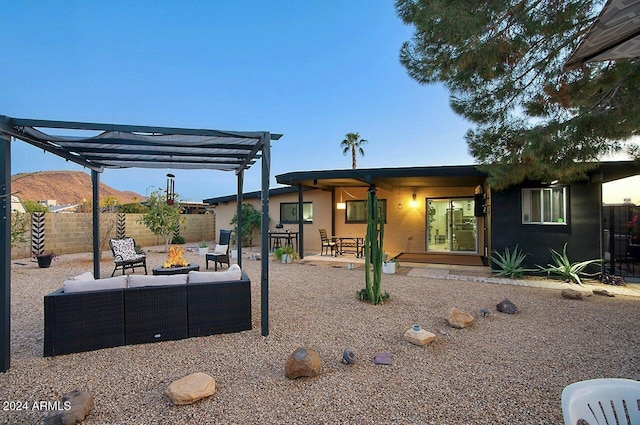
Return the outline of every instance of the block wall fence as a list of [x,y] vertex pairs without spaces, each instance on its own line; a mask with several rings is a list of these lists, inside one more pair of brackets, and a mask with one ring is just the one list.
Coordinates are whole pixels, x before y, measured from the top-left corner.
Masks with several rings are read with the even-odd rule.
[[[34,252],[43,247],[45,252],[52,251],[59,255],[92,251],[92,213],[34,213],[27,214],[30,225],[25,235],[27,242],[21,243],[12,248],[11,259],[32,257]],[[137,222],[143,214],[127,214],[105,213],[100,215],[100,231],[103,236],[107,231],[109,236],[102,238],[106,241],[102,247],[103,256],[110,255],[110,249],[108,245],[108,239],[122,236],[133,237],[137,244],[145,248],[150,246],[163,245],[164,241],[161,237],[154,235],[148,228]],[[197,243],[203,240],[212,243],[216,239],[215,222],[215,214],[187,214],[182,216],[186,219],[178,234],[184,238],[186,243]]]

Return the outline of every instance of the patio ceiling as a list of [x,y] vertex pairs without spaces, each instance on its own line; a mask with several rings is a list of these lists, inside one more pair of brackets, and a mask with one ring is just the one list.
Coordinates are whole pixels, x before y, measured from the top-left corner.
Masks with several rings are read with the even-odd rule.
[[609,0],[603,8],[600,14],[579,46],[564,65],[566,69],[576,68],[587,62],[591,62],[640,57],[640,0]]
[[[0,116],[0,132],[52,153],[95,171],[101,172],[106,168],[126,168],[211,169],[225,171],[237,171],[249,168],[259,157],[266,132],[239,132],[212,130],[91,123],[24,119]],[[53,135],[51,131],[56,129],[77,130],[85,134],[74,136]],[[279,140],[281,134],[270,134],[270,140]]]
[[440,187],[473,187],[483,183],[488,175],[472,165],[462,166],[405,167],[399,168],[356,169],[292,172],[276,176],[276,181],[281,184],[330,190],[337,187],[368,187],[371,183],[388,191],[398,187],[423,187],[427,186]]

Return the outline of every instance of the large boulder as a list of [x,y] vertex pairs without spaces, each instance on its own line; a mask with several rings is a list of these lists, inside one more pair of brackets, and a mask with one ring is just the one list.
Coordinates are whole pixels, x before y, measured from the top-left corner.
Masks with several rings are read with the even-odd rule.
[[321,368],[321,358],[315,350],[307,348],[299,348],[289,355],[285,365],[285,376],[290,379],[295,379],[301,377],[314,377],[319,375]]
[[455,308],[452,308],[448,317],[447,320],[450,326],[454,328],[460,328],[458,329],[465,328],[471,326],[475,322],[475,318],[469,314]]
[[62,410],[56,410],[49,412],[45,419],[44,424],[47,425],[69,425],[82,422],[94,407],[94,398],[92,394],[85,391],[74,390],[63,395],[62,400]]
[[215,380],[207,374],[199,372],[185,376],[171,383],[164,393],[177,405],[184,405],[191,404],[199,400],[212,395],[215,391]]

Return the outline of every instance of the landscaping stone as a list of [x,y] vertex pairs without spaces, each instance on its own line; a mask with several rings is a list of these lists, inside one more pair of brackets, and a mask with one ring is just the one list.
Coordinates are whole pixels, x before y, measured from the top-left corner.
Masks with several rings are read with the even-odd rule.
[[285,365],[285,376],[290,379],[295,379],[301,377],[314,377],[319,375],[321,368],[321,358],[315,350],[306,348],[299,348],[289,355]]
[[599,288],[597,288],[593,290],[593,294],[598,295],[602,295],[610,297],[615,297],[615,294],[614,294],[610,292],[605,289]]
[[389,352],[384,352],[377,354],[374,358],[374,362],[375,364],[386,365],[391,365],[392,363],[392,354]]
[[409,342],[416,345],[423,346],[429,343],[434,341],[436,339],[436,335],[423,329],[416,332],[411,328],[404,333],[404,339]]
[[480,311],[482,313],[482,317],[485,317],[491,315],[491,311],[489,309],[485,308],[481,308]]
[[496,306],[497,311],[504,313],[511,314],[516,314],[518,310],[514,303],[512,303],[509,299],[505,299],[500,302]]
[[45,419],[44,424],[47,425],[69,425],[82,422],[94,407],[94,398],[92,394],[85,391],[74,390],[63,395],[62,400],[62,410],[56,410],[49,412]]
[[591,293],[586,291],[573,289],[569,288],[564,288],[561,292],[562,297],[569,299],[583,299],[586,297],[591,295]]
[[175,381],[170,384],[165,393],[176,405],[184,405],[191,404],[199,400],[207,397],[211,395],[215,392],[215,380],[207,374],[198,372],[186,376]]
[[458,329],[465,328],[471,326],[475,322],[475,318],[469,314],[455,308],[452,308],[448,317],[447,320],[450,326]]

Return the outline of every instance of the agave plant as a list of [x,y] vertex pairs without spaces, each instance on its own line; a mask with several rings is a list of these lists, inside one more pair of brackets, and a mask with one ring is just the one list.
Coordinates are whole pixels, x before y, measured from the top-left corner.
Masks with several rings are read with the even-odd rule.
[[596,259],[571,263],[567,254],[567,243],[564,244],[562,255],[550,247],[554,264],[548,264],[548,267],[537,266],[542,270],[549,273],[561,276],[566,281],[573,281],[580,285],[583,284],[579,276],[595,276],[601,272],[589,273],[585,273],[584,269],[591,264],[598,263],[602,261],[601,259]]
[[507,246],[505,249],[504,254],[501,254],[495,250],[491,251],[495,256],[491,256],[491,260],[500,268],[495,273],[500,276],[507,276],[511,278],[520,278],[526,272],[535,270],[523,268],[522,263],[528,254],[523,253],[516,243],[516,245],[512,253]]

